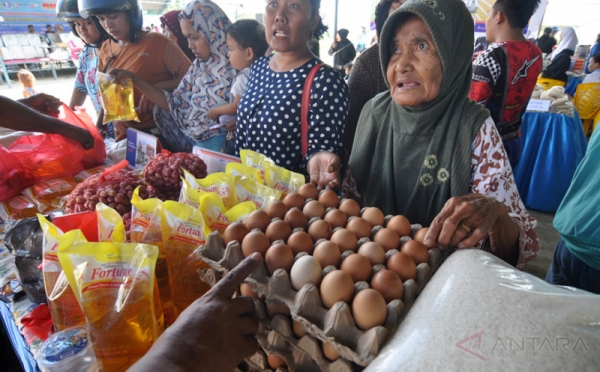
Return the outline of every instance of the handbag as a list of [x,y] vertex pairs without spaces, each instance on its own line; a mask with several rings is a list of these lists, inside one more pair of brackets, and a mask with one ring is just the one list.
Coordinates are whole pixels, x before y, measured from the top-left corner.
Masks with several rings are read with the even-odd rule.
[[307,155],[308,151],[308,131],[309,127],[308,120],[308,113],[310,105],[311,91],[316,75],[323,64],[316,64],[310,71],[305,81],[302,97],[301,108],[301,144],[302,156],[303,160]]

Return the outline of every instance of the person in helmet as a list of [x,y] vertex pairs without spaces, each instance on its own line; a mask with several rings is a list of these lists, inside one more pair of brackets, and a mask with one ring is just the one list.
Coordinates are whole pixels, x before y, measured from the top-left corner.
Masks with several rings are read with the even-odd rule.
[[[179,84],[191,64],[190,61],[176,44],[160,33],[148,32],[142,29],[143,23],[142,8],[139,0],[79,0],[79,10],[98,19],[101,25],[111,37],[100,49],[99,71],[106,73],[115,68],[124,69],[134,72],[154,87],[167,91],[173,91]],[[129,127],[149,132],[156,127],[152,113],[153,103],[145,99],[141,91],[135,88],[134,101],[138,111],[139,122],[129,121],[123,121],[115,122],[115,135],[117,141],[125,139]]]
[[[101,27],[97,20],[91,17],[84,18],[80,15],[77,3],[77,0],[59,0],[56,7],[58,19],[68,22],[74,36],[82,40],[85,45],[78,55],[78,65],[75,84],[69,105],[71,109],[83,105],[87,96],[89,96],[96,112],[98,115],[102,109],[96,76],[98,63],[98,51],[101,46],[109,37],[105,30]],[[111,125],[106,131],[114,137],[114,132]]]

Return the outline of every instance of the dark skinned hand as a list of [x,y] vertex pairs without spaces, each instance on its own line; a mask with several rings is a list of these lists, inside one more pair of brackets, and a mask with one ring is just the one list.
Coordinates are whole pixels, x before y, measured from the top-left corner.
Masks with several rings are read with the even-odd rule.
[[341,160],[337,155],[327,151],[322,151],[312,156],[309,161],[307,167],[307,171],[310,177],[310,182],[317,186],[318,189],[324,189],[326,188],[338,191],[341,186],[340,176]]
[[228,131],[234,131],[236,130],[237,120],[238,119],[234,119],[226,125],[227,132]]
[[54,117],[58,117],[60,107],[62,103],[59,99],[53,96],[44,93],[40,93],[18,101],[29,107],[43,114],[49,115]]

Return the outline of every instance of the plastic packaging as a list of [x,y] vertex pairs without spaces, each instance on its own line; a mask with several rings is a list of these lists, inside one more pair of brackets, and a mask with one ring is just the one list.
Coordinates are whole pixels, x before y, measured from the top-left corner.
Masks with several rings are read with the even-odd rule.
[[117,243],[88,243],[80,231],[74,230],[63,235],[59,240],[58,256],[66,276],[80,303],[86,318],[90,338],[102,370],[107,371],[125,371],[145,354],[156,340],[159,334],[157,319],[155,312],[155,265],[159,249],[153,245]]
[[98,72],[97,76],[99,87],[99,91],[101,95],[102,106],[104,110],[104,125],[114,121],[140,121],[135,110],[134,95],[134,87],[131,79],[123,79],[118,83],[112,75]]
[[297,192],[306,182],[304,175],[292,172],[282,167],[280,167],[270,162],[266,162],[264,166],[265,172],[265,184],[270,187],[282,192],[282,198],[293,192]]
[[83,111],[76,110],[76,111],[71,110],[70,107],[63,103],[60,109],[58,119],[78,127],[88,130],[94,139],[94,147],[85,151],[85,155],[81,162],[85,170],[91,168],[104,164],[106,156],[106,150],[105,143],[102,136],[89,115]]
[[102,203],[98,203],[96,206],[96,212],[98,215],[98,242],[126,242],[125,226],[123,222],[123,219],[118,212]]
[[273,202],[280,199],[282,194],[281,191],[276,190],[267,186],[261,184],[250,178],[244,177],[236,177],[235,190],[235,204],[237,204],[248,201],[253,201],[259,209],[266,210],[267,206]]
[[242,177],[250,178],[256,182],[260,184],[264,185],[264,181],[260,170],[243,164],[235,163],[228,163],[226,167],[226,172],[224,173],[231,175],[235,179]]
[[205,193],[199,198],[200,206],[200,210],[208,226],[211,231],[218,231],[222,234],[231,223],[229,219],[226,215],[226,210],[219,195],[215,193]]
[[260,172],[263,182],[265,181],[265,167],[267,163],[275,163],[271,159],[264,155],[254,151],[250,150],[242,149],[240,151],[240,155],[241,163],[246,166],[258,169]]
[[200,198],[205,192],[194,187],[190,185],[190,184],[186,179],[182,178],[182,185],[181,192],[179,198],[179,202],[186,205],[196,208],[200,208],[200,201],[199,203]]
[[225,213],[226,216],[231,223],[244,221],[248,215],[257,209],[256,204],[251,201],[243,202],[235,206]]
[[33,199],[25,195],[21,195],[16,197],[6,200],[0,204],[0,220],[8,221],[11,220],[17,220],[25,218],[32,218],[39,212],[36,204]]
[[87,372],[95,370],[96,360],[92,346],[91,340],[89,339],[86,327],[74,327],[57,333],[48,338],[41,346],[37,360],[40,368],[43,372],[61,372],[65,371],[76,372]]
[[37,205],[39,212],[43,214],[54,210],[60,207],[62,198],[70,194],[77,184],[77,182],[71,177],[64,177],[62,178],[54,179],[39,183],[28,188],[23,191],[23,194],[29,196]]
[[0,145],[0,201],[6,200],[15,196],[21,193],[21,190],[33,183],[33,179],[25,170],[18,158],[11,154],[7,149]]
[[190,173],[184,170],[185,181],[189,182],[189,186],[197,190],[205,192],[213,192],[218,194],[222,198],[224,206],[229,209],[234,205],[233,194],[234,184],[234,180],[232,176],[228,174],[220,172],[211,174],[202,179],[197,179]]
[[84,181],[94,175],[103,173],[105,171],[110,167],[107,165],[102,165],[100,166],[89,169],[87,169],[77,174],[73,177],[78,183],[80,183]]

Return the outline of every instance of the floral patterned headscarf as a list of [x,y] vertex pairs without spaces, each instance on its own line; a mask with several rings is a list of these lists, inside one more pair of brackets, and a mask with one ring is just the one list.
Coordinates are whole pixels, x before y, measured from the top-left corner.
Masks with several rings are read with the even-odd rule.
[[206,62],[196,58],[176,90],[168,96],[171,116],[184,134],[190,139],[197,141],[204,141],[227,132],[225,128],[218,127],[218,123],[208,118],[208,109],[229,103],[231,86],[236,73],[235,69],[231,66],[227,57],[226,32],[230,25],[230,21],[222,10],[210,0],[197,0],[189,3],[183,10],[179,16],[180,21],[187,21],[193,26],[195,30],[209,42],[211,55]]

